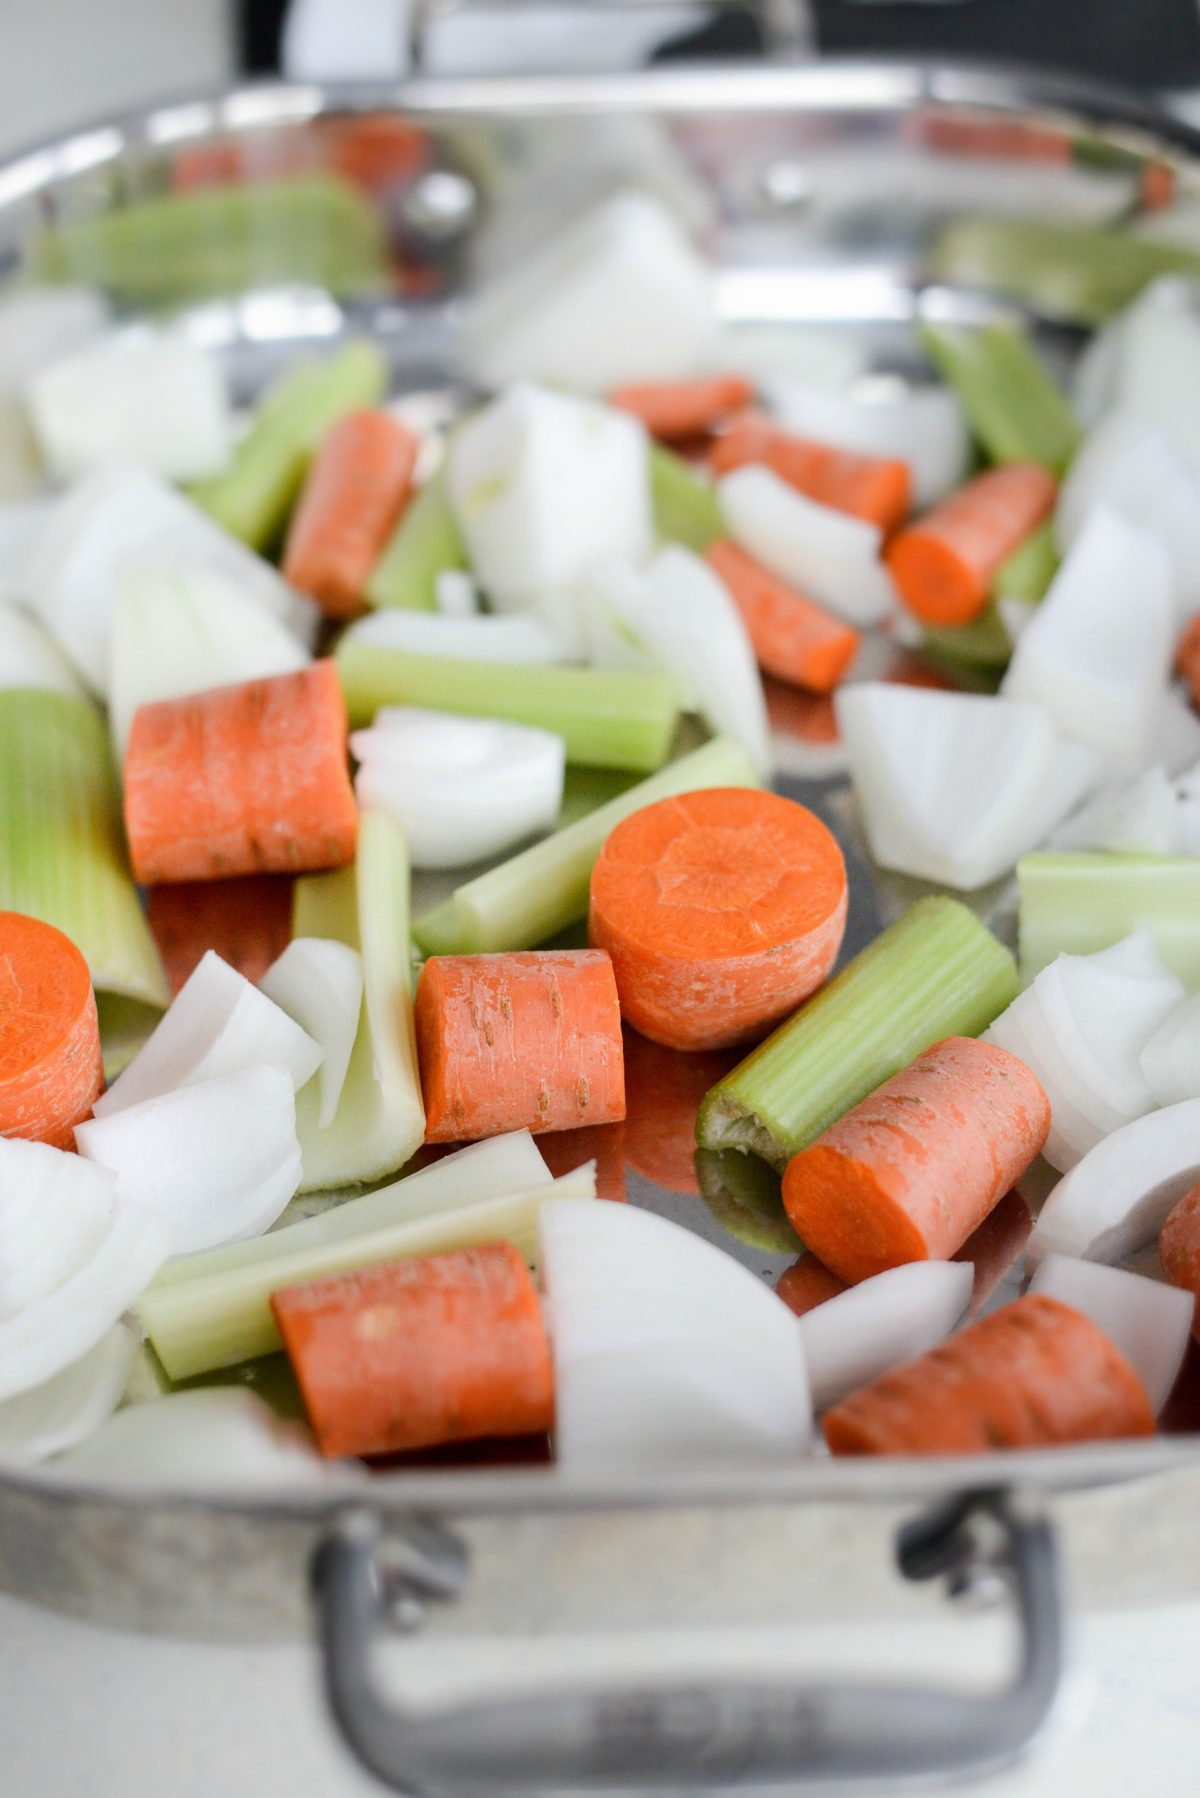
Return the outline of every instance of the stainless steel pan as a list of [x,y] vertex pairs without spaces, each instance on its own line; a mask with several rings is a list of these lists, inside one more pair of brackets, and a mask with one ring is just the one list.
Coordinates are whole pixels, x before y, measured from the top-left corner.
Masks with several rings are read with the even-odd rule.
[[[528,1792],[547,1788],[700,1791],[904,1775],[919,1783],[1000,1764],[1033,1741],[1050,1710],[1062,1670],[1062,1581],[1080,1602],[1119,1602],[1200,1592],[1200,1442],[1184,1434],[1147,1443],[942,1462],[832,1462],[698,1476],[658,1473],[582,1481],[546,1467],[416,1469],[252,1499],[122,1495],[70,1486],[51,1470],[0,1477],[0,1584],[27,1599],[121,1627],[243,1639],[309,1628],[314,1605],[334,1713],[360,1756],[396,1789],[420,1794]],[[464,268],[510,255],[603,191],[626,182],[651,183],[685,211],[717,262],[725,313],[743,322],[848,321],[861,329],[878,366],[905,366],[914,316],[987,317],[996,300],[927,281],[929,246],[941,222],[963,209],[1097,221],[1124,219],[1143,202],[1147,167],[1194,187],[1200,145],[1186,129],[1116,93],[962,70],[830,65],[720,68],[589,79],[419,82],[391,91],[264,87],[182,102],[79,133],[0,166],[0,275],[17,272],[42,232],[134,204],[186,179],[254,179],[327,166],[347,118],[402,116],[426,135],[427,163],[372,189],[398,260],[398,292],[342,294],[289,279],[288,245],[245,246],[247,291],[188,301],[183,320],[227,359],[238,387],[249,395],[298,347],[364,326],[378,332],[416,411],[445,416],[460,398],[447,362],[447,324]],[[922,1579],[970,1592],[998,1579],[1011,1593],[1021,1641],[1010,1685],[990,1698],[855,1686],[774,1687],[729,1677],[638,1693],[586,1688],[429,1716],[394,1705],[376,1687],[371,1644],[390,1628],[494,1635],[627,1628],[918,1614]],[[912,895],[904,883],[874,878],[859,850],[835,751],[821,741],[820,717],[775,693],[783,790],[816,806],[836,825],[852,859],[851,953]],[[789,1257],[735,1240],[695,1195],[659,1188],[628,1166],[628,1195],[711,1235],[773,1280]],[[132,314],[167,302],[150,273],[123,271],[122,302]],[[1049,353],[1070,354],[1072,333],[1040,320]],[[992,916],[1003,924],[1006,895],[988,895]]]

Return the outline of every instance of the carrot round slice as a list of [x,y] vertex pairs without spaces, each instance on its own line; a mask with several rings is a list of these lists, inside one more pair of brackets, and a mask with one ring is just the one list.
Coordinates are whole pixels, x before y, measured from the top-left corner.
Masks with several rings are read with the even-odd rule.
[[[1161,1266],[1171,1284],[1191,1292],[1200,1302],[1200,1184],[1189,1189],[1172,1209],[1161,1230],[1158,1243]],[[1198,1304],[1194,1332],[1200,1335],[1200,1304]]]
[[784,583],[729,540],[721,540],[711,546],[705,557],[729,592],[743,620],[760,667],[779,678],[818,693],[828,693],[838,685],[858,651],[861,639],[857,631]]
[[609,404],[638,418],[653,436],[665,442],[674,443],[698,436],[749,404],[753,396],[753,389],[749,381],[738,375],[720,375],[706,378],[668,382],[631,384],[612,390],[607,397]]
[[822,1428],[834,1455],[971,1454],[989,1450],[1146,1436],[1154,1432],[1154,1416],[1146,1390],[1128,1360],[1089,1318],[1045,1294],[1028,1295],[961,1330],[931,1351],[860,1390],[826,1413]]
[[125,761],[125,821],[135,876],[143,884],[205,880],[267,872],[288,873],[342,866],[354,856],[358,818],[348,770],[346,710],[333,661],[324,659],[303,670],[144,706],[135,713]]
[[1039,1082],[1024,1064],[999,1046],[954,1036],[933,1045],[848,1112],[791,1160],[784,1175],[783,1198],[791,1223],[807,1247],[843,1279],[853,1284],[907,1261],[949,1258],[958,1250],[1040,1152],[1049,1131],[1050,1107]]
[[371,572],[409,497],[419,447],[416,438],[397,420],[384,411],[365,410],[346,415],[331,427],[315,456],[290,527],[283,562],[283,574],[293,585],[312,596],[329,617],[354,617],[364,609],[364,591]]
[[935,627],[953,627],[967,623],[987,605],[993,577],[1004,562],[1053,510],[1058,487],[1052,476],[1037,465],[1014,463],[984,472],[893,539],[885,556],[902,602],[920,621]]
[[89,1115],[103,1083],[100,1039],[95,998],[87,962],[72,941],[56,928],[24,914],[0,912],[0,1135],[40,1141],[61,1149],[74,1148],[74,1127]]
[[624,1017],[639,1031],[665,1046],[693,1051],[721,1048],[760,1033],[790,1012],[825,980],[836,958],[844,930],[848,895],[844,862],[835,838],[814,814],[793,801],[753,789],[709,789],[666,799],[630,815],[610,834],[595,865],[591,885],[588,939],[611,954]]
[[553,1370],[539,1299],[521,1254],[511,1243],[501,1242],[455,1252],[381,1265],[274,1293],[271,1305],[321,1452],[329,1458],[386,1454],[475,1439],[520,1436],[549,1431],[553,1420]]
[[911,499],[911,479],[908,465],[903,461],[858,454],[787,434],[765,417],[748,415],[737,422],[717,440],[710,453],[710,466],[720,476],[748,464],[764,464],[791,486],[813,501],[871,522],[886,533],[896,528],[907,515]]
[[415,998],[415,1025],[429,1142],[470,1141],[522,1128],[542,1132],[617,1122],[625,1116],[623,1051],[617,990],[610,958],[596,949],[433,957],[424,966]]

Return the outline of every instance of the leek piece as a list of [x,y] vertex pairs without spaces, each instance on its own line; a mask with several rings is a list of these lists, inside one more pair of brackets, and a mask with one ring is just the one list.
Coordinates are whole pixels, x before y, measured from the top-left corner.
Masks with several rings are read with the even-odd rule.
[[375,205],[354,186],[327,175],[268,183],[229,185],[140,201],[42,232],[29,247],[29,268],[37,278],[56,283],[79,282],[96,286],[127,302],[160,303],[245,290],[274,283],[314,284],[337,294],[383,291],[387,284],[388,260],[385,228]]
[[966,330],[922,325],[921,340],[936,368],[957,395],[974,436],[992,462],[1033,462],[1060,476],[1078,447],[1082,434],[1067,401],[1035,355],[1024,332],[1014,324],[998,323],[983,328]]
[[[268,1354],[281,1346],[270,1306],[271,1295],[282,1288],[387,1261],[439,1253],[502,1239],[512,1241],[531,1262],[537,1255],[537,1216],[542,1203],[560,1199],[590,1199],[595,1197],[595,1167],[591,1162],[558,1179],[520,1192],[483,1199],[444,1201],[432,1212],[419,1175],[363,1200],[351,1200],[339,1209],[242,1246],[251,1251],[238,1266],[224,1250],[219,1265],[207,1272],[208,1256],[193,1257],[185,1278],[151,1283],[138,1302],[137,1312],[170,1379],[179,1380]],[[300,1243],[299,1234],[344,1218],[359,1205],[387,1199],[390,1221],[365,1230]]]
[[[161,1010],[170,1002],[169,988],[129,870],[122,827],[120,797],[106,728],[98,710],[88,701],[45,691],[14,689],[0,693],[0,908],[35,916],[65,932],[83,953],[98,991]],[[130,1024],[129,1007],[121,1007],[126,1028]]]
[[680,793],[712,787],[757,786],[759,781],[745,749],[730,738],[718,737],[517,855],[458,887],[449,901],[417,920],[413,935],[426,954],[495,952],[536,947],[586,914],[592,868],[608,835],[620,821],[645,806]]
[[1062,953],[1089,954],[1110,947],[1141,927],[1149,927],[1163,962],[1192,992],[1200,987],[1200,858],[1098,852],[1094,853],[1033,853],[1017,863],[1019,894],[1019,953],[1022,978],[1027,981]]
[[302,1191],[379,1180],[404,1165],[424,1139],[424,1121],[412,1012],[408,853],[401,830],[387,814],[368,810],[361,814],[356,861],[351,868],[305,877],[298,882],[293,914],[300,935],[338,939],[363,953],[364,1007],[336,1113],[327,1127],[319,1126],[319,1081],[310,1081],[296,1096],[296,1125],[303,1157]]
[[329,428],[346,413],[375,404],[386,390],[387,368],[379,349],[365,341],[349,341],[327,362],[294,365],[269,389],[260,402],[250,429],[236,446],[228,472],[190,487],[192,498],[231,534],[260,552],[276,543],[302,484],[311,455]]
[[674,678],[660,673],[571,667],[506,665],[389,651],[358,641],[349,634],[335,654],[352,726],[369,725],[382,705],[414,705],[468,716],[496,718],[547,730],[563,737],[569,762],[650,772],[661,767],[670,750],[681,709],[681,692]]
[[697,1118],[697,1139],[703,1149],[750,1149],[779,1168],[838,1118],[932,1043],[951,1035],[977,1035],[1012,1001],[1019,987],[1014,959],[966,905],[939,895],[919,900],[706,1095]]
[[1060,566],[1054,522],[1048,519],[1032,533],[1001,565],[992,579],[991,588],[993,596],[1020,599],[1036,603],[1045,596]]
[[933,251],[933,279],[1011,296],[1056,319],[1095,327],[1126,306],[1151,282],[1166,275],[1200,276],[1200,251],[1181,245],[1173,245],[1102,227],[1025,219],[965,216],[949,224]]
[[364,595],[371,606],[438,611],[437,581],[440,574],[469,567],[466,554],[447,495],[444,471],[440,471],[419,490],[407,507],[368,579]]
[[649,454],[652,514],[657,537],[663,542],[681,545],[702,556],[712,543],[727,534],[715,485],[701,481],[683,459],[659,445],[651,444]]

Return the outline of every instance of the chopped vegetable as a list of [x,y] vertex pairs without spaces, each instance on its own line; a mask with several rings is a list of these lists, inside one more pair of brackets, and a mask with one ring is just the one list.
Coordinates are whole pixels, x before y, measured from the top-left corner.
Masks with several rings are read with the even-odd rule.
[[698,478],[686,461],[661,446],[652,444],[649,450],[649,474],[654,530],[659,542],[678,544],[701,555],[724,533],[724,520],[716,490],[712,483]]
[[[803,1310],[800,1332],[812,1385],[814,1406],[820,1413],[891,1369],[929,1351],[950,1334],[967,1309],[973,1285],[973,1265],[962,1261],[922,1261],[891,1268],[843,1291],[831,1290],[823,1301]],[[822,1267],[811,1255],[797,1265],[802,1269],[807,1261]]]
[[290,872],[340,866],[353,857],[358,821],[346,760],[346,714],[334,662],[324,659],[301,671],[144,706],[134,716],[125,766],[125,820],[134,870],[143,884],[265,872]]
[[760,667],[775,676],[820,694],[835,689],[857,654],[861,640],[858,632],[821,608],[781,580],[727,539],[720,539],[708,548],[706,559],[731,596],[743,620]]
[[1059,545],[1068,551],[1081,535],[1094,508],[1104,507],[1155,537],[1168,552],[1173,568],[1178,623],[1185,623],[1200,606],[1200,475],[1160,427],[1126,410],[1107,415],[1090,434],[1072,464],[1060,493],[1055,521]]
[[734,374],[707,376],[668,382],[641,382],[615,388],[606,395],[609,404],[638,418],[651,435],[668,443],[699,436],[752,402],[753,386],[744,376]]
[[91,1438],[60,1459],[61,1473],[89,1484],[149,1489],[191,1496],[207,1492],[274,1490],[282,1493],[322,1479],[325,1471],[314,1450],[309,1430],[294,1421],[281,1420],[258,1394],[238,1386],[175,1393],[116,1412]]
[[1052,477],[1035,464],[1014,462],[982,473],[917,522],[900,531],[888,547],[886,559],[902,603],[924,623],[945,628],[968,623],[985,608],[999,570],[1052,511],[1057,490]]
[[879,558],[883,535],[878,527],[810,500],[793,489],[769,468],[752,464],[725,476],[719,483],[719,498],[728,532],[740,546],[778,576],[855,625],[877,624],[891,608],[895,596],[888,574]]
[[438,609],[438,583],[443,574],[467,568],[466,554],[447,495],[444,472],[440,471],[418,491],[407,506],[371,572],[364,591],[367,602],[373,607],[433,611]]
[[1200,995],[1194,995],[1173,1009],[1144,1043],[1139,1056],[1140,1070],[1157,1104],[1164,1107],[1187,1098],[1200,1097]]
[[231,880],[182,883],[150,888],[146,896],[147,920],[164,962],[171,994],[178,993],[210,948],[256,985],[291,940],[293,881],[286,876],[254,876]]
[[538,1295],[520,1252],[508,1241],[381,1265],[274,1293],[271,1306],[324,1457],[394,1453],[459,1441],[545,1433],[554,1417],[553,1367]]
[[0,601],[0,691],[23,688],[50,691],[70,697],[79,697],[82,690],[70,666],[53,641],[34,620],[16,606]]
[[1039,1214],[1026,1251],[1032,1266],[1050,1251],[1110,1263],[1125,1258],[1153,1242],[1175,1202],[1200,1178],[1200,1100],[1191,1099],[1139,1118],[1101,1140],[1056,1184]]
[[333,424],[316,451],[290,525],[283,560],[284,577],[314,598],[328,617],[352,617],[364,608],[366,583],[409,498],[419,445],[411,432],[385,410],[346,413]]
[[998,597],[1035,603],[1044,597],[1058,571],[1059,561],[1054,521],[1048,520],[1040,526],[1003,562],[993,577],[992,589]]
[[473,1140],[522,1128],[537,1132],[612,1122],[625,1116],[621,1018],[611,960],[602,950],[583,950],[430,958],[422,970],[415,1001],[417,1044],[426,1114],[426,1140],[434,1142]]
[[1189,988],[1200,986],[1200,858],[1105,854],[1046,854],[1027,855],[1018,863],[1019,903],[1019,956],[1023,978],[1030,979],[1062,952],[1085,954],[1104,949],[1144,926],[1149,927],[1163,962]]
[[228,472],[193,487],[194,500],[233,536],[256,550],[265,550],[276,542],[304,481],[309,462],[325,434],[345,414],[376,404],[385,390],[387,371],[382,355],[372,342],[351,340],[325,363],[295,363],[262,398],[250,429],[236,445]]
[[[1169,1281],[1189,1294],[1194,1301],[1200,1298],[1200,1187],[1194,1186],[1189,1188],[1171,1209],[1159,1233],[1158,1248],[1161,1265]],[[1200,1321],[1200,1310],[1193,1306],[1193,1332]]]
[[131,1201],[162,1220],[168,1229],[170,1254],[189,1254],[263,1232],[278,1218],[300,1185],[301,1161],[295,1126],[295,1096],[291,1075],[282,1068],[260,1064],[204,1080],[126,1106],[79,1125],[75,1133],[79,1153],[116,1173],[118,1201]]
[[716,442],[709,457],[714,472],[721,477],[749,464],[765,466],[805,497],[821,505],[857,517],[887,533],[897,527],[908,513],[912,487],[906,461],[873,457],[789,435],[763,417],[750,417],[734,423]]
[[510,850],[522,841],[554,827],[562,801],[564,774],[564,740],[550,732],[478,718],[458,718],[417,708],[381,708],[371,729],[353,733],[349,743],[361,765],[355,785],[360,805],[389,813],[402,826],[415,868],[424,869],[458,868]]
[[115,1201],[115,1181],[112,1174],[51,1146],[6,1135],[0,1139],[0,1318],[11,1316],[47,1296],[85,1267],[111,1227]]
[[1089,1318],[1043,1293],[1023,1298],[973,1323],[934,1350],[852,1395],[824,1417],[824,1435],[834,1455],[966,1454],[1074,1442],[1148,1436],[1154,1431],[1154,1417],[1145,1387],[1123,1354]]
[[1047,845],[1056,850],[1096,851],[1100,850],[1165,855],[1177,853],[1181,847],[1178,815],[1180,808],[1176,790],[1160,765],[1155,764],[1130,781],[1106,783],[1051,833]]
[[293,940],[263,975],[259,984],[262,994],[295,1021],[302,1033],[319,1046],[321,1058],[318,1069],[320,1103],[317,1124],[322,1130],[333,1121],[341,1097],[361,1015],[364,981],[361,953],[346,944],[328,939],[299,937]]
[[779,375],[763,382],[773,411],[786,431],[846,450],[886,460],[899,459],[909,467],[913,501],[920,509],[934,504],[964,482],[970,469],[971,444],[959,401],[951,390],[935,384],[912,385],[876,375],[865,378],[844,391]]
[[1089,1318],[1127,1358],[1146,1389],[1154,1413],[1159,1413],[1169,1397],[1182,1364],[1191,1329],[1194,1308],[1190,1293],[1179,1292],[1135,1273],[1052,1253],[1040,1262],[1028,1291],[1045,1294]]
[[494,662],[402,653],[365,643],[350,632],[337,651],[336,662],[353,725],[369,724],[382,706],[413,705],[470,716],[491,717],[550,731],[564,739],[568,761],[651,772],[666,760],[677,725],[681,698],[676,681],[660,673],[508,665],[499,676]]
[[540,620],[525,614],[502,615],[484,614],[456,615],[392,608],[361,619],[351,625],[341,641],[404,654],[483,663],[545,665],[570,659],[561,641]]
[[946,1036],[981,1031],[1014,998],[1018,983],[1012,957],[967,907],[946,897],[921,899],[870,943],[824,988],[708,1093],[697,1120],[697,1140],[703,1148],[749,1148],[780,1168],[839,1117],[932,1044]]
[[804,1451],[811,1438],[811,1403],[800,1335],[789,1309],[749,1270],[697,1234],[650,1212],[628,1206],[563,1204],[545,1207],[539,1219],[544,1287],[555,1368],[557,1461],[566,1468],[776,1459]]
[[611,955],[624,1017],[645,1035],[672,1048],[698,1050],[721,1048],[760,1034],[790,1012],[825,980],[836,959],[845,926],[848,892],[842,850],[821,820],[793,801],[751,789],[734,788],[685,793],[642,808],[616,826],[606,840],[592,873],[588,938]]
[[1153,282],[1128,309],[1091,340],[1076,367],[1077,404],[1090,425],[1098,424],[1110,411],[1131,414],[1163,431],[1177,452],[1186,459],[1194,473],[1200,472],[1200,431],[1190,399],[1200,374],[1200,320],[1196,316],[1194,288],[1191,282],[1166,279]]
[[9,283],[0,299],[0,499],[19,498],[36,490],[44,474],[24,399],[26,384],[38,371],[101,332],[108,321],[108,302],[103,294],[87,287],[42,286],[27,282]]
[[921,339],[934,365],[956,393],[972,431],[993,463],[1036,463],[1055,476],[1060,475],[1078,448],[1080,433],[1071,408],[1034,353],[1023,329],[1008,323],[996,323],[980,329],[968,330],[922,325]]
[[937,1042],[847,1112],[790,1161],[784,1176],[783,1199],[791,1222],[808,1249],[851,1285],[908,1262],[950,1258],[1040,1153],[1050,1126],[1050,1106],[1036,1077],[1014,1056],[992,1044],[959,1037]]
[[[843,1293],[852,1290],[812,1254],[804,1252],[780,1277],[776,1284],[776,1293],[797,1317],[804,1317],[812,1310]],[[719,1151],[722,1156],[737,1154],[739,1151]],[[931,1263],[915,1264],[911,1266],[927,1266],[944,1265]]]
[[36,918],[13,912],[0,912],[0,1015],[5,1023],[0,1043],[0,1137],[26,1138],[66,1150],[72,1146],[74,1126],[88,1116],[104,1081],[95,994],[87,964],[77,947],[60,931]]
[[117,1407],[127,1383],[135,1352],[134,1332],[119,1322],[77,1361],[62,1369],[43,1384],[0,1401],[0,1461],[38,1462],[56,1456],[92,1436]]
[[608,835],[621,820],[642,808],[670,795],[709,787],[756,786],[757,776],[740,744],[718,737],[701,748],[670,763],[656,775],[603,804],[498,867],[457,888],[450,901],[417,921],[413,935],[427,954],[488,953],[535,947],[586,914],[592,868]]

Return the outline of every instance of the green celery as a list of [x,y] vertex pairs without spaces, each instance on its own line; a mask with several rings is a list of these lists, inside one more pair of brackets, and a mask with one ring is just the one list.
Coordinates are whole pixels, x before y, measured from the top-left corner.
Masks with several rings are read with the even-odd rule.
[[703,1149],[749,1149],[779,1168],[844,1113],[933,1042],[950,1035],[977,1035],[1013,1000],[1019,987],[1013,957],[963,903],[941,896],[920,899],[707,1094],[697,1119],[697,1140]]
[[563,798],[556,825],[556,829],[561,829],[589,815],[602,806],[621,796],[637,783],[637,776],[625,770],[576,766],[569,766],[565,772]]
[[1012,641],[993,603],[970,622],[953,628],[926,628],[921,635],[924,648],[938,658],[985,668],[1003,667],[1012,655]]
[[1033,462],[1060,476],[1077,449],[1082,436],[1067,401],[1035,355],[1024,332],[1016,325],[998,323],[975,330],[921,325],[921,339],[933,363],[957,395],[971,429],[991,462]]
[[1059,568],[1059,557],[1053,521],[1048,519],[1032,533],[999,567],[992,579],[991,590],[996,597],[1009,597],[1037,603],[1045,596]]
[[737,1150],[697,1150],[695,1164],[701,1197],[715,1221],[728,1233],[747,1246],[768,1253],[795,1256],[804,1250],[783,1209],[779,1172],[756,1155]]
[[302,485],[311,456],[330,427],[344,414],[375,404],[387,389],[387,367],[379,348],[363,339],[346,343],[328,362],[293,364],[262,398],[249,431],[236,445],[228,471],[191,487],[192,498],[232,534],[260,552],[271,547],[278,539]]
[[289,1361],[284,1353],[269,1354],[179,1381],[170,1378],[151,1344],[143,1342],[136,1356],[121,1402],[123,1407],[149,1402],[201,1386],[243,1386],[254,1392],[281,1418],[300,1420],[305,1415],[302,1397]]
[[715,486],[699,479],[684,460],[660,445],[651,444],[649,455],[652,509],[656,533],[661,542],[680,544],[701,555],[726,531]]
[[718,737],[583,817],[458,888],[451,899],[415,922],[414,937],[426,954],[495,952],[531,948],[548,940],[586,914],[592,868],[609,833],[624,818],[654,802],[684,792],[712,787],[757,786],[759,781],[744,748],[730,738]]
[[[214,1252],[222,1259],[208,1272],[206,1254],[192,1258],[185,1278],[154,1281],[138,1301],[137,1312],[169,1377],[176,1381],[256,1358],[280,1348],[280,1339],[270,1307],[271,1294],[283,1288],[401,1258],[440,1253],[502,1239],[513,1241],[530,1262],[536,1258],[538,1213],[542,1204],[561,1198],[594,1198],[595,1165],[590,1162],[559,1179],[516,1194],[447,1204],[430,1213],[426,1194],[404,1195],[405,1181],[391,1188],[392,1220],[375,1228],[300,1242],[299,1236],[325,1217],[289,1227],[242,1246],[250,1252],[235,1266],[227,1249]],[[358,1205],[386,1197],[380,1193],[363,1200],[350,1200],[329,1217],[343,1217]]]
[[1034,853],[1018,862],[1019,908],[1019,952],[1022,977],[1027,981],[1062,953],[1086,954],[1107,948],[1138,928],[1150,927],[1162,960],[1191,991],[1200,988],[1200,859],[1111,852],[1105,853]]
[[297,1128],[303,1156],[303,1190],[321,1189],[381,1179],[406,1163],[424,1138],[424,1120],[412,1014],[408,855],[402,832],[388,815],[366,810],[361,816],[356,860],[353,868],[305,877],[298,882],[293,916],[300,934],[332,937],[362,950],[364,978],[364,1006],[342,1093],[333,1121],[323,1128],[318,1126],[319,1082],[311,1081],[297,1095]]
[[569,762],[650,772],[660,767],[669,754],[681,711],[681,693],[673,677],[661,673],[558,666],[515,666],[414,654],[382,649],[347,636],[336,650],[336,661],[352,725],[369,724],[382,706],[411,704],[466,715],[503,719],[548,730],[563,737]]
[[147,1007],[159,1012],[169,1003],[170,991],[129,870],[122,824],[120,795],[108,733],[99,711],[89,701],[40,690],[12,689],[0,693],[0,909],[25,913],[56,926],[74,942],[87,960],[97,992],[128,1002],[119,1007],[122,1033],[137,1033],[147,1020]]
[[358,188],[327,175],[276,182],[223,186],[138,201],[46,230],[31,242],[27,267],[36,280],[97,285],[124,301],[160,304],[283,282],[316,284],[338,295],[384,291],[388,277],[387,235],[377,207]]
[[436,581],[441,572],[465,569],[469,562],[448,500],[444,478],[440,471],[418,491],[404,512],[370,576],[364,594],[370,606],[437,611]]
[[1011,296],[1056,319],[1095,327],[1133,301],[1148,283],[1164,275],[1200,276],[1200,251],[1139,237],[1118,229],[1025,219],[968,216],[956,220],[942,233],[934,250],[932,273],[935,280]]

